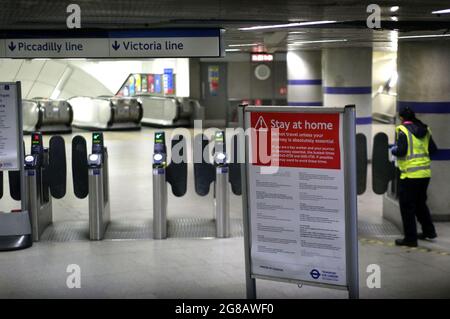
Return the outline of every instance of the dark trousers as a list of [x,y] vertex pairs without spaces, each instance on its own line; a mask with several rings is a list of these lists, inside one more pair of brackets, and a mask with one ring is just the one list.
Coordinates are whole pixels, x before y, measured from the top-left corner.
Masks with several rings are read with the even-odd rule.
[[399,201],[404,231],[405,240],[410,241],[417,241],[417,236],[416,217],[422,227],[422,232],[426,235],[431,235],[435,234],[435,230],[429,210],[426,204],[427,196],[427,189],[431,178],[415,178],[411,179],[405,178],[407,179],[401,179],[399,183]]

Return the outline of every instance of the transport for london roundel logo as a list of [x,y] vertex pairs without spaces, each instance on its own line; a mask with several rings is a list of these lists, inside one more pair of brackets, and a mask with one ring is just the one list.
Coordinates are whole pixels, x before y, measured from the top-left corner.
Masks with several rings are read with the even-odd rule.
[[310,274],[313,279],[317,279],[319,278],[321,274],[320,273],[317,269],[312,269],[310,273]]

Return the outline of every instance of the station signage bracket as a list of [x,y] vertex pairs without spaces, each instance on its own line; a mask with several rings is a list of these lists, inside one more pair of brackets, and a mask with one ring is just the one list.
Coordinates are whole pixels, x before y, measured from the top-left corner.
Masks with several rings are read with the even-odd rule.
[[347,290],[351,299],[359,298],[357,217],[355,122],[355,106],[333,108],[274,106],[256,106],[240,105],[239,123],[246,133],[245,142],[245,162],[241,166],[241,173],[243,189],[244,234],[246,282],[247,299],[256,299],[256,279],[262,279]]

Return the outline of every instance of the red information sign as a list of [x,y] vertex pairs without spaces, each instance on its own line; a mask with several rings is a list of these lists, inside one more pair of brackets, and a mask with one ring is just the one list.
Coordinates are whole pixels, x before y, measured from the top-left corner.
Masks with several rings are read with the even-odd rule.
[[253,136],[252,143],[252,163],[256,165],[267,166],[294,167],[329,169],[340,169],[341,165],[339,136],[340,128],[340,114],[321,114],[299,113],[277,112],[251,112],[251,127],[256,130],[256,135]]

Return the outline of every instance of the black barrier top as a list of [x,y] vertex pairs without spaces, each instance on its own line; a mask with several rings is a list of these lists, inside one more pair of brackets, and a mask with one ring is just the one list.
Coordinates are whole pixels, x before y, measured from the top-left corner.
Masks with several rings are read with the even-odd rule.
[[49,164],[48,169],[49,179],[49,183],[51,194],[54,198],[59,199],[63,198],[66,194],[67,172],[66,159],[65,140],[60,136],[53,136],[49,142]]
[[[172,187],[172,192],[175,196],[180,197],[186,194],[187,188],[187,164],[186,141],[182,135],[178,135],[173,138],[171,143],[172,151],[172,157],[169,164],[166,169],[166,179]],[[181,146],[179,154],[182,158],[182,160],[178,162],[173,162],[173,153],[177,146]]]
[[210,188],[210,184],[215,180],[215,169],[214,165],[210,163],[204,158],[203,154],[210,154],[208,140],[203,134],[199,134],[194,137],[194,178],[195,190],[198,195],[202,196],[206,196],[209,192]]

